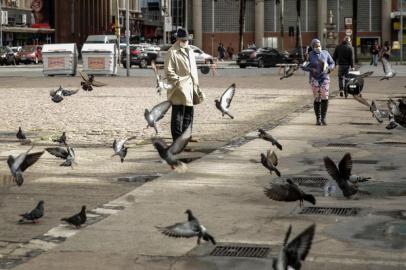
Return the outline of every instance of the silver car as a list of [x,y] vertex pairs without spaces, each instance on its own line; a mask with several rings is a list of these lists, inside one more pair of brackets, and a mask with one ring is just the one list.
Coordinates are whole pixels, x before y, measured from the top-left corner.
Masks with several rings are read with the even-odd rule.
[[[193,45],[189,45],[190,47],[193,51],[195,55],[196,63],[199,67],[199,65],[212,64],[213,62],[213,58],[211,55],[207,54],[199,48]],[[163,44],[165,45],[160,45],[160,50],[157,52],[156,63],[161,64],[165,63],[164,62],[165,57],[166,53],[172,45],[170,44]]]

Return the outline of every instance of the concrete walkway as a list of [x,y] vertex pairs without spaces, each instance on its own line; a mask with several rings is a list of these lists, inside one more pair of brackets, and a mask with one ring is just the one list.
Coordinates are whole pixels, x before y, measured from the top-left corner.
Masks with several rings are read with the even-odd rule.
[[[263,188],[274,182],[283,181],[266,171],[258,161],[260,153],[269,149],[270,144],[257,138],[254,131],[235,143],[214,152],[188,165],[188,170],[185,174],[170,173],[144,185],[98,209],[93,210],[92,215],[101,214],[108,217],[79,231],[63,225],[51,230],[47,235],[54,240],[61,236],[69,238],[59,244],[39,240],[32,243],[42,254],[15,268],[19,270],[52,269],[65,270],[72,269],[177,269],[271,269],[271,259],[217,258],[203,255],[207,251],[211,251],[214,247],[205,243],[201,249],[188,253],[197,246],[195,239],[174,239],[161,235],[154,227],[169,225],[186,219],[184,212],[189,207],[220,243],[230,242],[269,245],[273,248],[271,254],[277,254],[289,223],[293,225],[293,236],[312,223],[317,223],[315,240],[304,269],[406,269],[406,215],[404,206],[406,202],[406,167],[406,130],[399,128],[389,132],[384,128],[387,123],[377,124],[366,107],[351,99],[346,100],[338,98],[331,100],[327,127],[314,126],[314,110],[292,114],[280,125],[270,131],[283,145],[283,151],[277,151],[283,179],[289,176],[316,176],[329,177],[325,171],[322,158],[327,154],[337,163],[346,152],[351,152],[354,160],[353,173],[359,175],[371,176],[373,180],[365,184],[361,184],[361,188],[372,193],[355,200],[345,200],[339,192],[332,197],[323,197],[323,188],[302,186],[304,190],[315,195],[319,207],[352,207],[361,208],[360,214],[354,217],[317,215],[299,215],[298,203],[284,203],[269,200],[263,193]],[[382,107],[387,96],[405,95],[404,88],[389,89],[385,94],[370,94]],[[327,143],[350,143],[355,145],[329,147]]]

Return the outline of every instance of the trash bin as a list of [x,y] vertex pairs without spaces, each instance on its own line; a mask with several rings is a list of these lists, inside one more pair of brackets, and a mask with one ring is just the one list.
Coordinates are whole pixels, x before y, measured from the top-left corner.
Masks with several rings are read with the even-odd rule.
[[44,75],[68,75],[75,76],[76,74],[78,54],[77,48],[75,43],[67,43],[65,44],[47,44],[43,45],[42,51],[43,65],[43,71]]
[[118,56],[115,48],[115,44],[98,44],[84,43],[83,47],[81,52],[83,61],[83,71],[88,74],[92,74],[113,75],[117,74],[117,66]]

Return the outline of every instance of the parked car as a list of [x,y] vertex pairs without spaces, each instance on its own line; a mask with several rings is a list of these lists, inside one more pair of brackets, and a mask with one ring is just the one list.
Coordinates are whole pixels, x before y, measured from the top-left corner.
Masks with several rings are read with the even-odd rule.
[[273,48],[266,47],[264,48],[254,49],[252,48],[241,51],[238,55],[236,63],[241,67],[239,68],[244,68],[248,66],[253,66],[261,68],[264,67],[269,67],[274,66],[277,64],[292,63],[292,59],[290,59],[288,55],[280,53],[280,52]]
[[10,47],[7,47],[3,46],[5,47],[0,47],[0,65],[8,65],[15,64],[15,57],[14,53],[11,49]]
[[[196,63],[198,65],[210,64],[213,63],[213,56],[210,55],[206,53],[199,48],[193,45],[189,45],[190,47],[193,51],[195,55]],[[163,64],[164,62],[165,57],[166,53],[172,45],[170,44],[160,45],[160,50],[158,51],[156,59],[156,63]]]
[[42,47],[39,45],[24,45],[22,49],[19,54],[21,62],[26,64],[33,63],[37,64],[41,62],[42,62]]
[[[148,54],[146,50],[142,46],[132,45],[130,47],[130,69],[132,65],[137,65],[141,68],[147,68],[147,66],[151,64],[151,60],[148,56]],[[127,68],[126,50],[124,48],[121,53],[121,62],[125,69],[126,68]]]

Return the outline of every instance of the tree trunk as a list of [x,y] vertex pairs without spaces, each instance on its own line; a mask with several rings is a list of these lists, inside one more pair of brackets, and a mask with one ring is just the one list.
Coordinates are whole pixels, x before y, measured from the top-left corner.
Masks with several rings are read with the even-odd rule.
[[284,13],[284,0],[277,0],[276,2],[279,6],[279,13],[280,29],[280,33],[279,48],[282,53],[284,50]]
[[357,51],[357,22],[358,4],[358,0],[354,0],[352,1],[353,5],[353,39],[352,41],[354,53],[354,62],[356,63],[358,62]]

